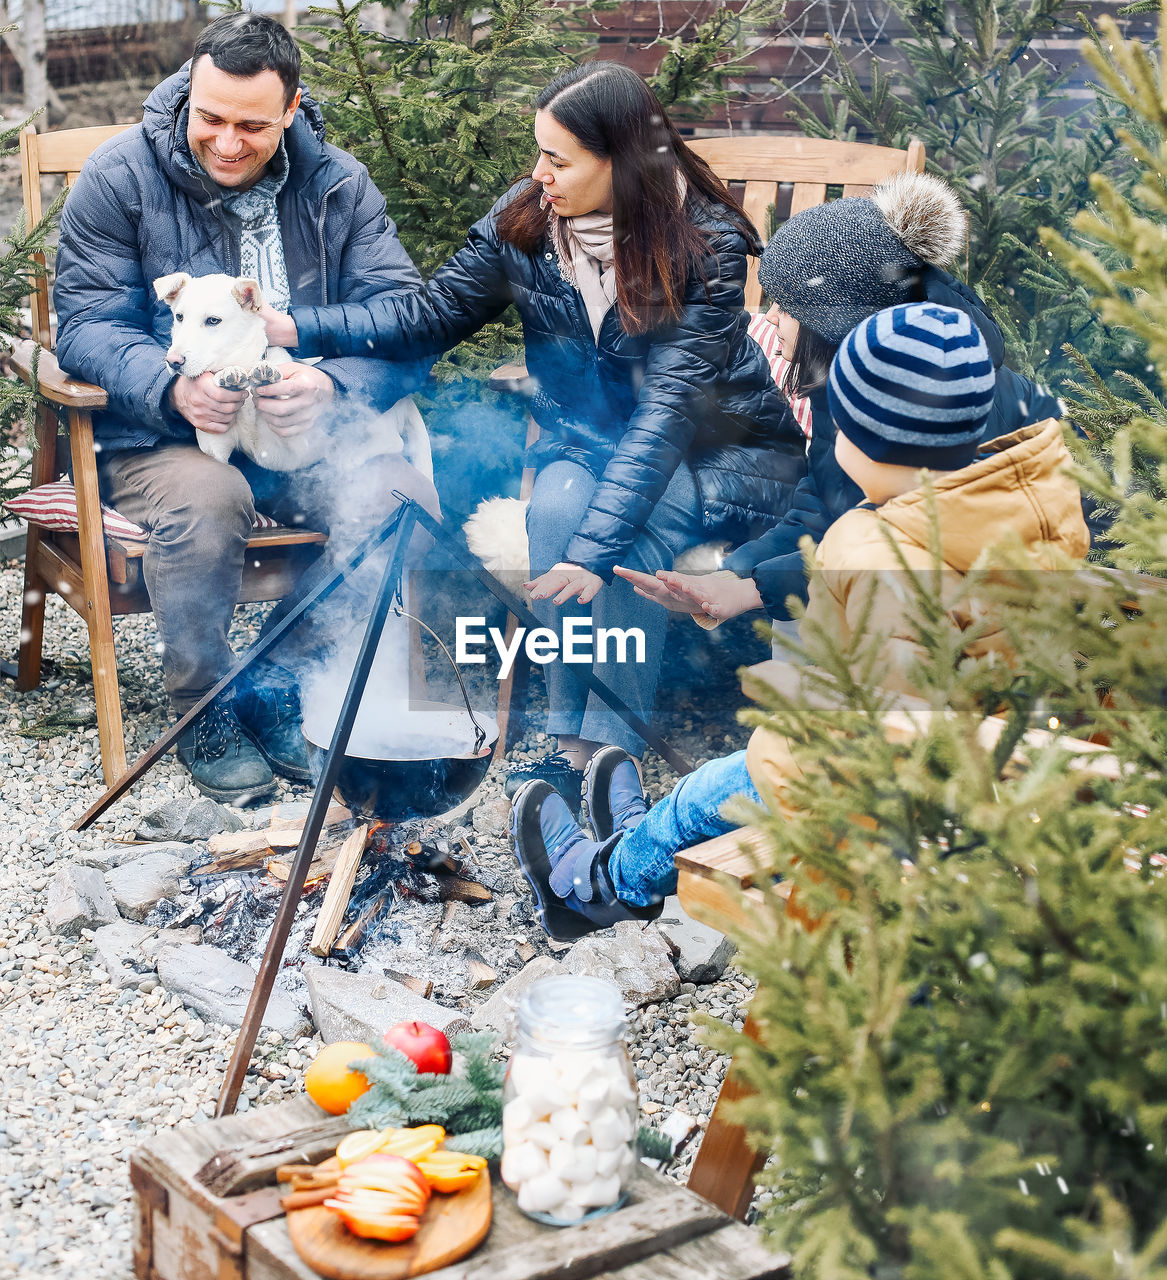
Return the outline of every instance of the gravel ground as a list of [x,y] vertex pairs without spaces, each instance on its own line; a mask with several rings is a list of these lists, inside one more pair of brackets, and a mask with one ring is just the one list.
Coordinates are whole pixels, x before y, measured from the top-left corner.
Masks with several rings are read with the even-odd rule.
[[[168,756],[105,817],[101,828],[75,834],[67,828],[100,791],[101,778],[84,628],[75,614],[53,597],[46,622],[47,678],[33,694],[18,695],[0,678],[0,766],[4,804],[0,819],[0,1060],[6,1101],[0,1123],[0,1227],[8,1241],[0,1256],[0,1276],[48,1276],[70,1269],[86,1277],[130,1277],[131,1207],[126,1156],[160,1129],[211,1115],[235,1032],[202,1022],[149,978],[121,992],[92,964],[86,936],[73,940],[51,935],[43,911],[44,892],[57,864],[86,849],[131,836],[139,816],[189,788],[184,774]],[[726,1061],[703,1046],[690,1017],[700,1011],[740,1025],[751,988],[732,968],[721,982],[699,988],[687,983],[678,999],[636,1012],[631,1043],[645,1112],[660,1122],[676,1109],[707,1118],[724,1073]],[[659,725],[676,746],[699,759],[744,744],[745,733],[732,719],[739,700],[732,665],[763,656],[747,630],[724,629],[716,635],[725,658],[682,693],[675,684],[663,693]],[[152,617],[116,619],[129,757],[133,759],[166,728]],[[275,1102],[300,1092],[304,1068],[319,1046],[318,1036],[287,1043],[272,1031],[254,1055],[241,1106]],[[0,655],[16,654],[21,574],[12,566],[0,570]],[[472,834],[476,858],[512,882],[502,887],[525,899],[502,842]],[[673,781],[667,767],[650,756],[646,775],[654,796]],[[239,642],[253,632],[258,614],[254,609],[237,613]],[[682,1181],[698,1144],[692,1141],[671,1170]],[[501,779],[493,771],[482,792],[486,799],[501,794]],[[538,927],[528,924],[529,941],[542,951],[547,943]],[[546,745],[533,731],[522,744],[538,753]],[[669,648],[674,671],[684,668],[687,654]],[[284,786],[282,798],[303,798],[307,792]],[[486,995],[477,992],[461,1001],[468,1006]]]

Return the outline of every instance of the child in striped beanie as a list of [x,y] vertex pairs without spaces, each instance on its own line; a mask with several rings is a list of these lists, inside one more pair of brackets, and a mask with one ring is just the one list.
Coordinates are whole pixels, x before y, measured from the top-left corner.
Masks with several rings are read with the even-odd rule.
[[[915,665],[927,660],[916,641],[905,571],[935,569],[934,536],[938,531],[945,585],[956,586],[992,540],[1010,531],[1027,548],[1037,568],[1084,556],[1090,545],[1077,486],[1067,473],[1072,461],[1054,417],[982,444],[983,426],[992,406],[996,374],[984,337],[965,311],[930,303],[893,306],[862,321],[844,338],[831,365],[828,384],[838,462],[867,500],[832,524],[818,548],[803,629],[820,628],[845,651],[860,624],[879,637],[879,659],[869,677],[885,688],[912,692]],[[649,810],[632,760],[613,746],[593,756],[583,785],[593,831],[585,831],[548,783],[529,782],[515,797],[511,826],[516,853],[548,933],[566,939],[626,919],[651,918],[676,885],[675,853],[734,828],[720,810],[735,795],[780,805],[795,764],[785,740],[759,728],[744,751],[710,761],[687,776],[660,802]],[[988,632],[958,590],[946,591],[952,623],[960,632],[978,623],[964,654],[970,657],[1005,648],[1004,635]]]

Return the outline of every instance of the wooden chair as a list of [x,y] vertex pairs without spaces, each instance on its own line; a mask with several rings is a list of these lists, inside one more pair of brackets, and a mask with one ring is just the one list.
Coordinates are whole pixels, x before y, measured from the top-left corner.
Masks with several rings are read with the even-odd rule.
[[[770,837],[760,829],[742,828],[677,853],[678,897],[687,914],[723,933],[733,928],[750,930],[758,926],[750,905],[761,902],[761,893],[756,886],[756,867],[763,862]],[[766,1156],[751,1149],[744,1130],[726,1117],[731,1104],[753,1092],[731,1063],[689,1176],[688,1187],[731,1215],[743,1219],[753,1196],[754,1182]],[[1079,759],[1083,772],[1117,778],[1117,763],[1104,746],[1059,736],[1045,730],[1033,730],[1025,734],[1015,756],[1023,757],[1025,748],[1045,747],[1054,740]],[[927,702],[906,695],[899,698],[883,722],[885,732],[891,741],[907,741],[925,730],[933,713]],[[757,683],[769,685],[812,706],[823,698],[821,693],[808,693],[803,687],[803,668],[782,661],[769,661],[750,667],[748,674]],[[981,724],[977,735],[986,748],[997,741],[1006,724],[999,718],[987,717]],[[777,892],[787,899],[787,917],[807,928],[816,926],[790,898],[786,885],[778,885]],[[747,1016],[744,1033],[756,1037],[756,1026]]]
[[[87,624],[104,779],[110,785],[126,771],[126,761],[112,617],[152,609],[140,572],[144,545],[104,535],[91,413],[107,406],[107,395],[100,387],[75,381],[61,371],[54,356],[48,272],[40,276],[30,297],[33,339],[18,343],[11,361],[20,376],[38,389],[45,402],[38,415],[31,473],[33,487],[54,481],[71,466],[77,505],[78,533],[53,532],[30,523],[27,534],[24,601],[16,687],[25,692],[39,685],[46,593],[56,593],[81,615]],[[41,177],[53,175],[71,185],[93,149],[129,126],[115,125],[40,134],[26,128],[20,139],[24,211],[30,227],[42,215]],[[327,540],[323,533],[282,528],[256,529],[248,545],[240,602],[274,600],[285,595]],[[59,449],[58,434],[63,418],[68,450]]]
[[[688,144],[734,192],[744,183],[743,208],[765,242],[771,206],[775,209],[778,222],[827,201],[833,188],[840,188],[843,196],[866,195],[876,183],[902,172],[923,172],[926,158],[924,144],[914,139],[905,150],[872,145],[787,135],[695,139]],[[494,759],[501,760],[511,745],[510,718],[511,708],[521,702],[529,667],[520,657],[505,680],[500,682],[497,718],[499,730]],[[496,370],[490,381],[495,389],[523,393],[530,384],[525,366],[511,363]],[[745,308],[757,312],[764,304],[755,261],[751,259],[745,294]],[[520,500],[528,500],[534,484],[534,468],[525,467],[521,479]],[[538,438],[538,426],[529,418],[526,445],[529,449]],[[509,646],[518,622],[512,615],[508,620],[506,640]],[[789,203],[785,199],[785,188],[790,188]]]
[[[926,158],[924,144],[913,139],[906,150],[864,144],[787,135],[695,139],[688,144],[735,193],[738,184],[745,184],[741,204],[764,242],[768,239],[769,208],[774,207],[777,223],[827,201],[833,188],[840,187],[842,197],[866,195],[878,182],[902,172],[923,172]],[[762,308],[763,300],[755,259],[751,261],[747,280],[745,306],[752,311]],[[788,186],[791,190],[787,209],[783,191]]]

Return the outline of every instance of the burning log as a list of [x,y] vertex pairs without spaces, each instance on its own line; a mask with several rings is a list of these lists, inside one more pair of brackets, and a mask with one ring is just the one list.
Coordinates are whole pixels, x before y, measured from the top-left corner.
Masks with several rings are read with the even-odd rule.
[[492,892],[480,883],[457,876],[440,877],[439,884],[439,894],[441,900],[467,903],[472,905],[492,900]]
[[228,853],[191,871],[191,876],[201,878],[260,867],[271,855],[273,850],[267,844],[254,849]]
[[310,952],[325,958],[330,952],[338,934],[349,901],[368,835],[368,826],[362,823],[345,841],[341,847],[309,947]]
[[365,940],[374,921],[392,905],[393,897],[392,891],[387,888],[379,893],[361,909],[356,918],[345,927],[331,953],[349,962],[354,959]]

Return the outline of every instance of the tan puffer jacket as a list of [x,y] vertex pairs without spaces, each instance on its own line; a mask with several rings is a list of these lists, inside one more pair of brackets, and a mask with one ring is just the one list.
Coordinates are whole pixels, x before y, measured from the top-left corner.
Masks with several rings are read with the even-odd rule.
[[[966,649],[970,656],[1005,650],[1004,637],[998,633],[979,634],[986,620],[983,609],[961,589],[961,580],[993,544],[1011,536],[1021,543],[1036,568],[1048,569],[1085,556],[1090,537],[1082,515],[1080,490],[1068,473],[1071,461],[1058,421],[1049,419],[991,441],[969,467],[934,478],[935,509],[945,575],[942,587],[954,624],[964,631],[976,625],[978,635]],[[907,673],[920,652],[912,637],[913,590],[897,554],[897,547],[909,569],[932,570],[930,511],[925,490],[920,487],[878,506],[852,509],[832,525],[819,545],[806,618],[819,624],[842,645],[851,640],[873,590],[876,594],[867,631],[887,636],[887,662],[877,679],[887,688],[916,693]]]
[[[1052,568],[1085,556],[1090,544],[1078,486],[1067,473],[1072,461],[1058,421],[1049,419],[991,441],[969,467],[934,478],[935,509],[946,578],[942,584],[954,625],[964,631],[976,624],[978,637],[965,649],[970,656],[1007,651],[1004,635],[996,630],[982,631],[986,611],[960,587],[963,578],[994,542],[1015,534],[1037,568]],[[920,487],[876,507],[866,506],[848,511],[830,527],[818,548],[804,627],[817,623],[842,647],[849,643],[859,626],[871,592],[876,592],[866,630],[887,637],[874,678],[888,689],[917,694],[910,677],[912,664],[922,656],[912,626],[913,591],[895,550],[913,570],[932,570],[935,561],[928,547],[932,529],[926,491]],[[796,769],[786,740],[761,727],[751,737],[747,758],[748,770],[763,796],[781,803],[782,790]]]

